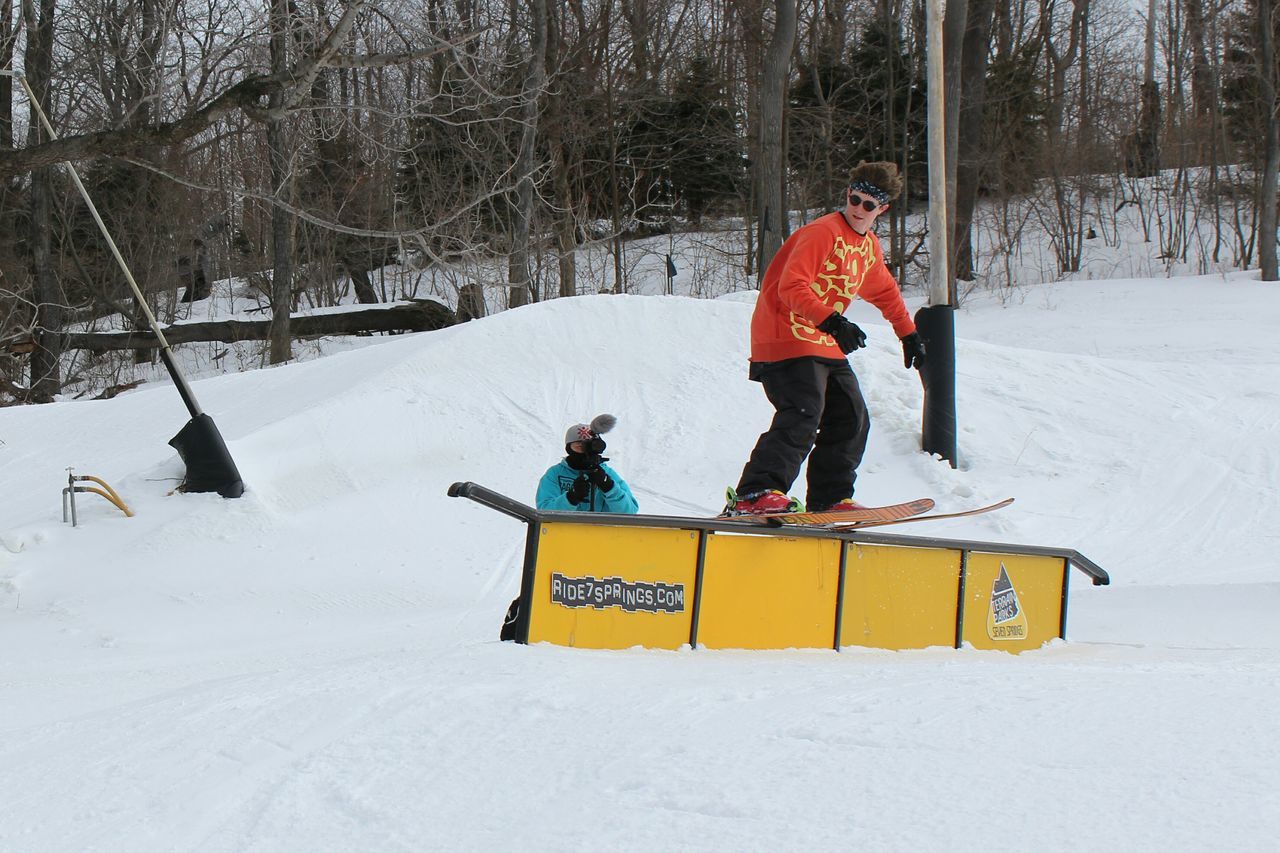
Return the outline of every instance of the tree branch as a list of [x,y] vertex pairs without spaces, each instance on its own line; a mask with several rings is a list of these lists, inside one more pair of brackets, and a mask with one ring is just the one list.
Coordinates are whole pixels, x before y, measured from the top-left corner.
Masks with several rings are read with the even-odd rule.
[[281,100],[288,105],[282,113],[297,108],[310,88],[310,82],[325,67],[381,67],[422,58],[452,49],[481,35],[483,31],[471,33],[424,50],[410,53],[367,56],[341,56],[336,53],[338,46],[349,35],[357,14],[368,0],[353,0],[318,50],[282,73],[253,75],[238,82],[200,108],[177,120],[145,126],[130,126],[68,136],[20,149],[0,149],[0,180],[63,162],[89,159],[102,156],[127,156],[141,149],[178,145],[199,135],[227,116],[240,112],[256,121],[265,122],[279,117],[267,109],[267,99],[274,93],[285,92],[294,94]]
[[242,111],[256,118],[263,112],[260,104],[267,95],[284,87],[284,81],[274,75],[257,75],[240,81],[201,108],[176,121],[145,127],[125,127],[69,136],[21,149],[0,149],[0,180],[16,175],[67,161],[80,160],[106,155],[121,156],[145,147],[174,145],[196,136],[227,115]]
[[436,46],[404,53],[355,55],[333,55],[326,62],[327,67],[338,68],[377,68],[397,65],[429,58],[441,53],[454,50],[459,46],[482,35],[485,31],[481,30],[461,36],[448,42],[443,42]]

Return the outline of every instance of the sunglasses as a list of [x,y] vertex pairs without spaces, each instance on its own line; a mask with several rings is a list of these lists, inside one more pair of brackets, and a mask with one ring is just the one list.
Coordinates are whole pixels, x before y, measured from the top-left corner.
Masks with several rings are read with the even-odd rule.
[[879,202],[869,198],[864,198],[850,190],[850,203],[855,207],[860,205],[866,212],[870,213],[875,211],[881,206]]

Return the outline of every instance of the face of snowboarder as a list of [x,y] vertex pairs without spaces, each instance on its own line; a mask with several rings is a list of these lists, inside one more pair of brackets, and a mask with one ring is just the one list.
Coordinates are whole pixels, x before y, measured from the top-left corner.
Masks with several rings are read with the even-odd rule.
[[858,234],[865,234],[874,224],[877,217],[889,209],[889,204],[880,202],[868,194],[857,192],[850,188],[847,192],[847,201],[844,213],[849,224]]

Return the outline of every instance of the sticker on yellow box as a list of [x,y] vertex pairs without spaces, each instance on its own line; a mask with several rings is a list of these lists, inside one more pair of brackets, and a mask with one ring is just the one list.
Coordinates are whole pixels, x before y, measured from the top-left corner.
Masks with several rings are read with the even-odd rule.
[[1001,641],[1024,640],[1028,635],[1028,623],[1026,614],[1021,606],[1005,565],[1001,561],[999,574],[993,585],[987,617],[987,633],[992,640]]
[[680,583],[669,584],[661,582],[627,581],[620,577],[597,578],[590,576],[570,577],[554,571],[551,576],[551,602],[569,608],[591,607],[600,610],[614,606],[626,612],[681,613],[685,608],[685,586]]

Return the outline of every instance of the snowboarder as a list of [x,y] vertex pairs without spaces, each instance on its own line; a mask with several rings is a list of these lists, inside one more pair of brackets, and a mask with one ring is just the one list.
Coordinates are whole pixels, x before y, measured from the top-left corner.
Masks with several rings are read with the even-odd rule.
[[845,356],[866,344],[865,333],[842,315],[856,295],[875,305],[900,337],[906,367],[922,367],[926,353],[872,228],[903,188],[896,163],[862,161],[851,172],[845,207],[797,230],[781,246],[765,273],[752,319],[749,379],[760,382],[776,413],[769,430],[761,435],[724,510],[724,516],[801,510],[800,502],[786,495],[808,456],[807,495],[808,511],[843,510],[859,506],[852,501],[856,471],[866,447],[870,420],[856,377]]
[[611,414],[600,414],[588,424],[576,424],[568,428],[565,437],[565,458],[545,472],[539,483],[536,496],[536,507],[541,510],[595,512],[634,514],[638,512],[638,505],[628,485],[606,462],[607,458],[601,455],[607,446],[601,435],[614,427],[618,419]]

